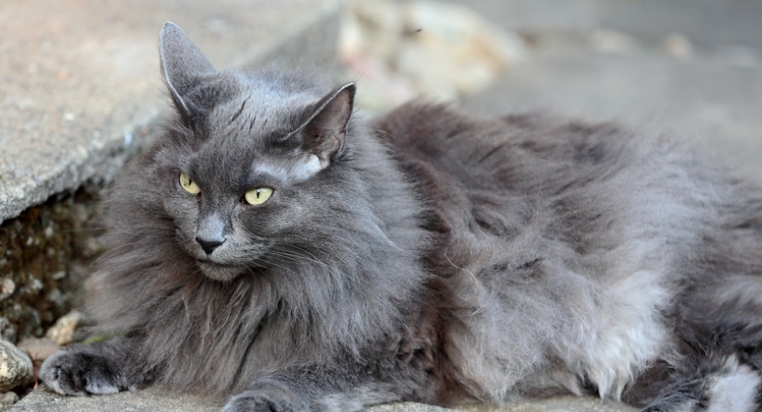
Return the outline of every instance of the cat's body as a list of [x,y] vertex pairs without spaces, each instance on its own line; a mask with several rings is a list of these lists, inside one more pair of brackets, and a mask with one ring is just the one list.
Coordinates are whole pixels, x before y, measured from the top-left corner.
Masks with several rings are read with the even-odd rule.
[[[128,334],[100,344],[74,347],[47,360],[40,375],[48,386],[63,394],[108,393],[155,383],[180,390],[232,396],[225,411],[356,410],[366,405],[407,399],[445,405],[471,398],[498,403],[511,397],[588,392],[664,411],[721,410],[754,411],[758,406],[762,355],[762,197],[759,190],[736,179],[665,137],[635,135],[608,124],[563,123],[537,114],[478,120],[439,105],[409,104],[366,124],[350,118],[354,84],[331,90],[291,75],[269,71],[253,75],[215,70],[175,25],[166,25],[162,35],[163,69],[179,115],[162,139],[124,173],[108,202],[111,250],[100,264],[94,310],[105,331]],[[265,187],[262,203],[249,196]]]

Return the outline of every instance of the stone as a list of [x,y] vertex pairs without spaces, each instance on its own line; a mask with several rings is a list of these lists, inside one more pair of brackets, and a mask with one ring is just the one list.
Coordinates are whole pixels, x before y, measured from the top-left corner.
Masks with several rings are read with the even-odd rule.
[[4,300],[12,295],[15,290],[15,284],[13,280],[7,277],[0,280],[0,301]]
[[19,400],[19,396],[14,392],[6,392],[0,396],[0,411],[7,411]]
[[31,359],[23,352],[17,348],[11,343],[4,340],[0,340],[0,393],[8,391],[20,385],[31,382],[33,378],[33,368]]
[[58,319],[54,325],[46,331],[45,337],[54,341],[60,346],[64,346],[72,343],[74,334],[77,327],[84,319],[84,315],[80,312],[75,310]]

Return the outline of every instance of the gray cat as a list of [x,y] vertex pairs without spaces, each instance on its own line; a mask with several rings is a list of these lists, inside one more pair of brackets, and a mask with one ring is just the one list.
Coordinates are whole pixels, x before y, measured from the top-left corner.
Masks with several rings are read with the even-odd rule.
[[762,359],[762,194],[755,186],[734,178],[665,136],[633,134],[614,125],[561,122],[543,115],[521,115],[479,120],[441,105],[411,103],[369,122],[352,117],[354,83],[331,89],[299,72],[268,70],[252,74],[216,69],[175,24],[166,23],[159,38],[163,73],[177,112],[161,138],[123,172],[107,201],[110,250],[99,263],[91,309],[103,332],[116,336],[100,344],[72,346],[45,361],[40,374],[47,387],[66,395],[104,394],[151,385],[229,398],[223,411],[349,411],[380,403],[405,400],[445,405],[471,400],[498,403],[519,397],[594,393],[654,411],[753,411],[759,407]]

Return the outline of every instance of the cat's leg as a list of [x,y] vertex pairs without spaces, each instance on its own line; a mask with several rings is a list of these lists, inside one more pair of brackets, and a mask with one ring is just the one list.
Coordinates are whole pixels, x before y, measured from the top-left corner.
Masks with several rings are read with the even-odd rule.
[[664,361],[656,364],[642,376],[626,396],[631,403],[647,407],[644,411],[702,411],[719,412],[724,411],[751,412],[759,410],[762,405],[762,321],[758,314],[762,312],[762,283],[759,278],[736,276],[692,290],[683,300],[675,326],[676,340],[676,352],[669,362]]
[[256,380],[249,385],[246,390],[233,396],[223,408],[223,412],[302,412],[323,411],[327,412],[358,411],[369,405],[397,401],[400,397],[372,384],[364,385],[360,387],[341,391],[336,388],[331,389],[326,385],[295,381],[288,377],[280,376],[274,376]]
[[358,411],[370,405],[406,400],[426,401],[432,393],[429,380],[415,368],[404,368],[391,374],[379,374],[377,368],[364,366],[336,364],[332,365],[315,365],[308,368],[295,368],[254,380],[241,392],[231,397],[222,412],[341,412]]
[[698,360],[692,371],[674,371],[669,378],[659,382],[650,382],[651,389],[658,389],[653,394],[642,412],[724,412],[728,411],[741,412],[756,412],[760,406],[760,393],[762,381],[759,370],[752,366],[741,362],[735,354],[725,356],[712,356]]
[[133,390],[148,386],[152,379],[151,375],[143,370],[145,366],[136,357],[138,343],[135,338],[126,338],[119,337],[95,344],[78,344],[58,352],[46,359],[40,369],[39,376],[47,387],[60,394],[79,396],[90,394],[110,394],[129,389]]

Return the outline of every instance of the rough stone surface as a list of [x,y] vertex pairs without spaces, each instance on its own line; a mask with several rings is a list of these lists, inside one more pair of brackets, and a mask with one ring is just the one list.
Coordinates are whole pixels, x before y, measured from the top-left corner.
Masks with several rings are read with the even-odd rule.
[[10,410],[14,412],[90,412],[94,411],[103,412],[174,412],[178,411],[189,412],[218,412],[223,405],[200,397],[163,392],[156,390],[146,390],[134,392],[122,392],[114,395],[79,397],[65,397],[43,389],[36,389],[15,404]]
[[[538,400],[527,400],[510,403],[494,411],[497,412],[635,412],[637,409],[624,404],[613,401],[603,401],[598,398],[588,397],[580,397],[562,396]],[[476,412],[486,412],[494,410],[487,407],[477,407],[465,410]]]
[[[134,392],[124,392],[114,395],[82,397],[64,397],[44,389],[37,389],[22,399],[10,410],[14,412],[83,412],[87,411],[116,412],[128,411],[139,412],[208,412],[219,411],[224,403],[189,395],[180,395],[152,389]],[[588,397],[556,397],[537,401],[520,401],[508,404],[500,408],[489,406],[465,406],[461,408],[451,409],[416,403],[402,403],[381,405],[365,409],[369,412],[449,412],[454,411],[481,412],[635,412],[634,408],[619,403]]]
[[0,396],[0,411],[7,411],[19,400],[19,396],[14,392],[6,392]]
[[6,392],[20,385],[30,382],[33,378],[33,368],[31,360],[26,354],[17,348],[11,343],[4,340],[0,340],[0,393]]

